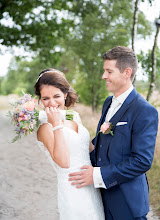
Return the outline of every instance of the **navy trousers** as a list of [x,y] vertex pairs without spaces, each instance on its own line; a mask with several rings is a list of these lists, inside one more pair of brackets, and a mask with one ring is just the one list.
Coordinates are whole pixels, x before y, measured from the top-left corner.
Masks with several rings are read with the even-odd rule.
[[[142,216],[138,218],[134,218],[132,213],[129,208],[127,203],[126,202],[122,193],[120,190],[115,190],[115,191],[110,190],[108,191],[113,191],[106,194],[106,190],[105,189],[101,189],[102,200],[103,202],[105,214],[105,219],[108,220],[147,220],[146,215]],[[105,190],[105,194],[104,192]]]

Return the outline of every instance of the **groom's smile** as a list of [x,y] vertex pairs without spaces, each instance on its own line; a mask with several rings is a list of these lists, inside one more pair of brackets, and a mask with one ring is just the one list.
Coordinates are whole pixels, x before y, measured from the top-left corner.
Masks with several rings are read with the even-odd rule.
[[128,81],[128,76],[127,71],[128,73],[129,68],[126,68],[124,72],[120,72],[120,71],[116,66],[117,61],[115,60],[105,60],[104,63],[104,72],[102,76],[102,80],[103,79],[106,81],[107,91],[113,92],[115,96],[116,97],[120,95],[125,91],[132,85],[129,84],[131,84],[129,80]]

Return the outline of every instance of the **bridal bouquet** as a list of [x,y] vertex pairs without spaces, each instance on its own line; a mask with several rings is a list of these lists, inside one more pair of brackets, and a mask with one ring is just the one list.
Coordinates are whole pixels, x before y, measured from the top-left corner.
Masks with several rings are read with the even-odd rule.
[[11,118],[12,123],[14,124],[16,128],[15,127],[16,136],[13,138],[12,143],[20,139],[22,134],[25,135],[30,134],[38,128],[39,124],[38,117],[39,117],[39,113],[38,109],[35,108],[36,99],[32,98],[31,95],[27,94],[24,94],[20,99],[13,104],[13,111],[9,111],[8,113],[10,118]]
[[[13,111],[9,111],[8,114],[12,122],[15,126],[15,131],[16,135],[13,139],[12,142],[13,143],[19,139],[20,139],[22,134],[26,136],[37,130],[40,122],[39,121],[39,114],[41,113],[45,114],[46,120],[48,120],[47,117],[46,112],[44,111],[40,111],[35,107],[36,99],[32,98],[30,94],[24,94],[20,99],[13,104]],[[61,110],[62,118],[64,120],[69,120],[73,121],[73,118],[74,114],[73,110]]]

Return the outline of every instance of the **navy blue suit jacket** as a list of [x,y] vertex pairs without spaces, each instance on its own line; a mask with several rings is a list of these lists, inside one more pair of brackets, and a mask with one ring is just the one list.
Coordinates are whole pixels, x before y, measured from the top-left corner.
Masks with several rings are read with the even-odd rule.
[[[149,195],[147,182],[145,172],[150,169],[153,160],[158,124],[158,114],[157,110],[138,94],[134,88],[121,107],[111,119],[110,121],[114,125],[113,130],[114,136],[102,134],[98,134],[100,127],[104,121],[113,97],[109,97],[105,100],[102,111],[102,115],[97,128],[97,134],[92,142],[96,149],[90,153],[92,165],[95,166],[100,167],[102,177],[107,189],[102,191],[102,197],[108,196],[108,198],[113,198],[108,203],[110,207],[114,206],[120,202],[117,197],[112,195],[116,190],[120,190],[123,195],[126,202],[134,217],[135,218],[142,216],[149,212]],[[127,122],[126,124],[117,126],[115,125],[119,122]],[[103,199],[105,205],[105,199]]]

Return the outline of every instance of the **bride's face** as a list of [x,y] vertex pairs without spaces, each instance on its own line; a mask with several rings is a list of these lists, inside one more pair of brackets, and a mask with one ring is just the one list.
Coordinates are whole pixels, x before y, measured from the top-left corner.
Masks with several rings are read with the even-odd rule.
[[60,109],[63,110],[65,105],[65,100],[66,94],[63,93],[60,89],[50,85],[43,85],[41,88],[40,92],[41,96],[41,100],[45,108],[48,107],[55,107]]

